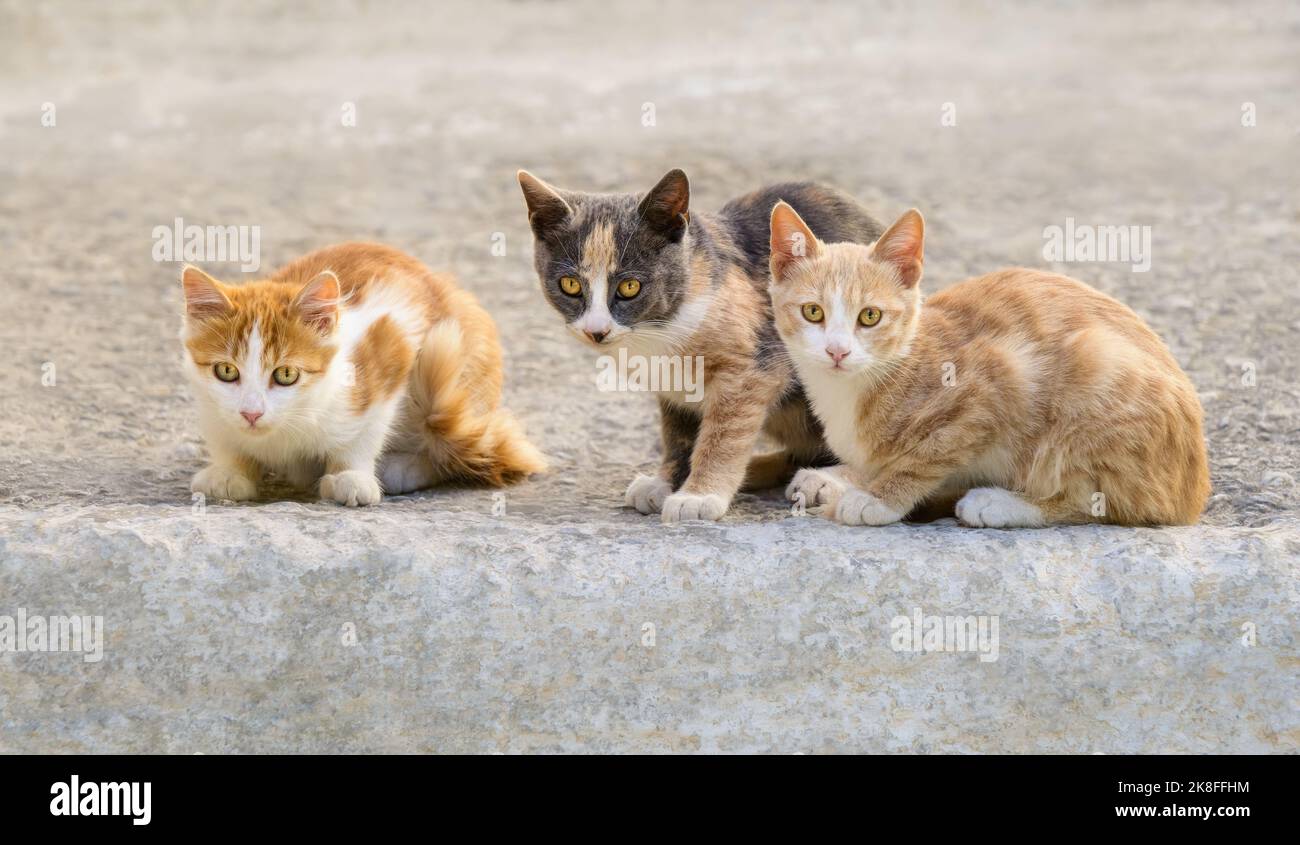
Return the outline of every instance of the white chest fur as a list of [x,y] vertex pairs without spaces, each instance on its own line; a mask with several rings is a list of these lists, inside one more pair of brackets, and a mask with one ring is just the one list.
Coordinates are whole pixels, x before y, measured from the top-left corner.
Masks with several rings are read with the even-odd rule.
[[827,443],[840,460],[862,470],[870,469],[873,457],[864,450],[859,431],[859,414],[862,397],[862,386],[857,380],[842,374],[832,373],[827,367],[799,366],[799,376],[814,413],[822,424]]

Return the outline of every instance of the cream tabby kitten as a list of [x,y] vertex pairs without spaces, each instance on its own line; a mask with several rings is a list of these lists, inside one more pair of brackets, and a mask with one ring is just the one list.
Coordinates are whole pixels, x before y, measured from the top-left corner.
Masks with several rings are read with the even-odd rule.
[[819,506],[845,525],[885,525],[920,510],[945,512],[974,527],[1030,527],[1056,523],[1191,524],[1199,518],[1210,488],[1197,392],[1160,339],[1130,309],[1079,281],[1030,269],[1011,269],[967,280],[923,301],[920,292],[924,226],[920,213],[909,210],[871,246],[821,243],[789,204],[779,203],[771,215],[771,291],[776,325],[841,466],[800,471],[786,491],[791,499]]
[[185,368],[200,407],[200,425],[213,462],[193,478],[192,490],[219,499],[250,500],[268,469],[304,489],[318,486],[321,496],[349,506],[376,504],[384,493],[403,493],[453,479],[500,485],[544,469],[542,456],[525,440],[515,420],[499,404],[502,381],[501,355],[494,323],[471,295],[398,250],[376,244],[352,243],[324,248],[292,263],[267,280],[226,286],[191,265],[182,271],[186,310],[181,334],[187,355]]

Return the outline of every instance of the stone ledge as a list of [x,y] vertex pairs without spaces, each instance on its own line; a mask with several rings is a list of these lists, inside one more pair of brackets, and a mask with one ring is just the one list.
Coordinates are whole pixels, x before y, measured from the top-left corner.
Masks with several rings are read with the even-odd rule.
[[[0,508],[0,613],[89,614],[105,617],[104,658],[93,665],[72,654],[0,654],[0,750],[8,752],[544,752],[548,751],[901,752],[1276,752],[1297,750],[1297,532],[1291,527],[1134,530],[1098,527],[1009,532],[974,531],[946,523],[853,531],[813,518],[666,527],[651,522],[433,511],[418,500],[359,512],[310,503],[211,508],[202,517],[176,506],[57,507],[43,512]],[[920,608],[924,614],[998,616],[998,659],[982,662],[976,653],[906,653],[891,649],[891,620]],[[1256,625],[1256,646],[1241,644],[1247,622]],[[348,623],[355,625],[356,645],[343,644]]]

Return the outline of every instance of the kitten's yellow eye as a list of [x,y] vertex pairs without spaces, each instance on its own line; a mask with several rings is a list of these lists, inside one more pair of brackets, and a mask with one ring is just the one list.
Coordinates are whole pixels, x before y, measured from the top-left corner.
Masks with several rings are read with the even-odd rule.
[[824,313],[821,306],[815,303],[807,303],[802,306],[802,314],[809,322],[818,323],[822,321],[824,317]]
[[215,365],[213,369],[215,377],[224,382],[233,382],[238,380],[239,376],[239,370],[232,364],[222,362]]
[[867,307],[861,311],[858,319],[860,324],[865,327],[870,327],[876,325],[881,319],[882,313],[878,308],[872,307]]
[[641,288],[640,282],[635,279],[625,279],[618,284],[617,293],[621,298],[630,299],[638,295]]
[[299,379],[300,371],[295,367],[286,365],[276,368],[273,373],[273,378],[276,384],[283,386],[288,386],[293,384]]
[[581,292],[581,284],[577,278],[570,276],[566,276],[559,279],[559,284],[562,291],[566,294],[572,296],[578,296]]

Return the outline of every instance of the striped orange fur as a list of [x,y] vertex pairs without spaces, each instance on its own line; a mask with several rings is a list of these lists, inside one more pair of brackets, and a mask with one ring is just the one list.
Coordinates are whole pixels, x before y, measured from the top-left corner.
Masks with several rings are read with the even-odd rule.
[[1009,269],[965,281],[921,302],[924,225],[919,212],[908,211],[873,246],[819,243],[791,207],[781,204],[772,213],[772,296],[776,324],[841,466],[798,473],[788,490],[790,497],[821,505],[843,523],[885,524],[922,511],[955,514],[967,525],[997,527],[1096,522],[1132,525],[1192,524],[1200,517],[1210,490],[1200,404],[1195,389],[1158,336],[1131,309],[1079,281],[1030,269]]

